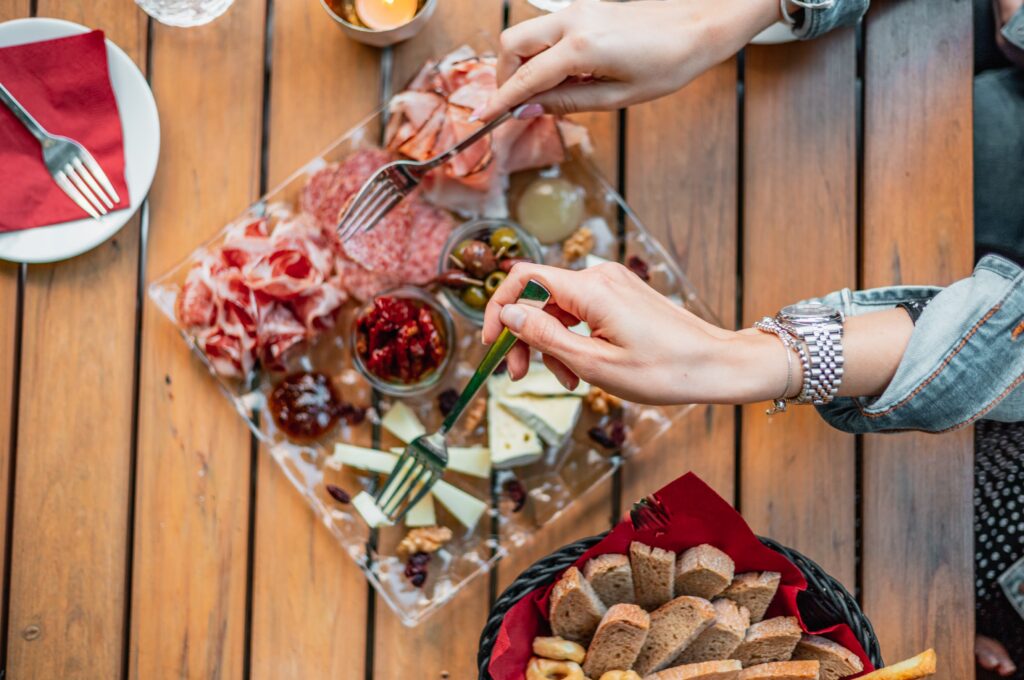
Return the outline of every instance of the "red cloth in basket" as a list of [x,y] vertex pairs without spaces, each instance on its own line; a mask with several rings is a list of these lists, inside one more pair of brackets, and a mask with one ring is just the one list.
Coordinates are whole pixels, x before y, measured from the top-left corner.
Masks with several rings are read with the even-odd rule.
[[[822,635],[842,645],[859,656],[864,664],[866,673],[874,669],[866,653],[848,626],[842,624],[818,631],[809,631],[797,608],[797,594],[807,588],[806,580],[797,567],[781,554],[763,545],[738,513],[697,476],[691,472],[654,493],[654,499],[665,511],[669,520],[666,525],[653,528],[635,529],[628,518],[623,520],[602,540],[577,560],[574,565],[582,570],[587,561],[596,556],[609,553],[626,554],[633,540],[678,553],[697,545],[708,543],[724,551],[736,562],[736,573],[754,571],[776,571],[782,575],[780,588],[766,616],[796,616],[805,632]],[[523,680],[534,636],[551,634],[548,622],[549,598],[554,582],[549,586],[540,588],[521,600],[508,611],[494,644],[489,670],[494,680]]]

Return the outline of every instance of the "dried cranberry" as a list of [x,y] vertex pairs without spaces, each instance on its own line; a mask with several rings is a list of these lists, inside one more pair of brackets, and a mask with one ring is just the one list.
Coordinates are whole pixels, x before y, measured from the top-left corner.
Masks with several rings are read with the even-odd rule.
[[419,567],[423,567],[429,563],[431,559],[431,554],[424,552],[417,552],[410,556],[408,563]]
[[615,447],[615,443],[609,435],[601,426],[594,426],[588,430],[588,437],[595,442],[603,447],[611,449]]
[[339,407],[339,414],[349,425],[354,426],[363,422],[366,414],[366,409],[352,404],[344,403]]
[[349,494],[338,486],[331,484],[326,484],[326,491],[333,499],[342,504],[350,504],[351,498]]
[[649,266],[642,258],[636,255],[632,255],[628,259],[626,264],[629,269],[646,282],[650,280]]
[[423,552],[419,552],[410,556],[405,567],[404,574],[415,587],[422,587],[426,579],[428,572],[428,566],[432,556],[428,553]]
[[418,588],[422,587],[427,577],[427,573],[425,571],[415,573],[409,577],[409,579],[412,585]]
[[438,406],[443,416],[447,416],[454,407],[458,399],[459,393],[455,389],[449,388],[440,393],[438,397]]
[[517,512],[521,511],[525,504],[527,497],[526,491],[522,483],[517,479],[509,479],[504,482],[502,486],[502,492],[513,504],[512,512]]

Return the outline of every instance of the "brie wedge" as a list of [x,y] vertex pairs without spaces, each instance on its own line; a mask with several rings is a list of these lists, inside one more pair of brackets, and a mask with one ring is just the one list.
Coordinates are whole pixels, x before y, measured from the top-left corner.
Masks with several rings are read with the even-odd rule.
[[510,396],[499,399],[499,405],[537,432],[544,441],[552,445],[557,445],[572,431],[578,420],[582,405],[582,398],[574,396],[560,397]]
[[[447,469],[464,474],[489,480],[491,471],[491,456],[489,448],[484,446],[472,446],[470,447],[449,447],[447,451],[449,459]],[[400,455],[405,450],[400,447],[393,447],[390,452]]]
[[589,385],[580,380],[575,390],[569,391],[564,387],[550,370],[541,362],[531,362],[528,373],[521,379],[513,382],[506,377],[507,384],[503,385],[503,396],[519,396],[523,395],[542,396],[565,396],[570,395],[585,396],[589,391]]
[[500,399],[492,396],[488,402],[488,436],[493,466],[499,468],[525,465],[538,460],[544,451],[539,435],[534,430],[514,416],[500,405]]
[[365,491],[360,491],[352,500],[352,505],[359,513],[371,528],[377,528],[383,526],[391,526],[392,524],[385,514],[378,508],[373,497]]
[[395,402],[392,407],[382,419],[381,425],[401,441],[407,443],[426,433],[425,427],[413,411],[403,402]]

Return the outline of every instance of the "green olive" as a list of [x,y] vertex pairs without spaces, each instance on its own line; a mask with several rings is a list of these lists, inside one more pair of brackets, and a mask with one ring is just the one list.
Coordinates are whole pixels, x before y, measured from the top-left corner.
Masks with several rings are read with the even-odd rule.
[[462,291],[461,296],[464,303],[471,308],[481,310],[485,308],[488,301],[488,296],[483,287],[477,286],[469,286]]
[[493,271],[486,279],[484,285],[484,289],[488,297],[492,296],[494,293],[505,279],[507,275],[505,272],[499,271]]
[[490,237],[490,244],[496,253],[504,247],[504,254],[510,257],[515,257],[520,251],[520,244],[518,235],[512,227],[501,227],[493,232]]

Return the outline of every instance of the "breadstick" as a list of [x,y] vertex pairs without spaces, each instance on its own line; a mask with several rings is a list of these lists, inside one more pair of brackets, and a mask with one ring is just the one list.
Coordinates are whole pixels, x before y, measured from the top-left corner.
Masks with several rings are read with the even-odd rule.
[[875,671],[863,676],[858,680],[915,680],[932,675],[936,672],[936,655],[933,649],[928,650],[910,659]]

